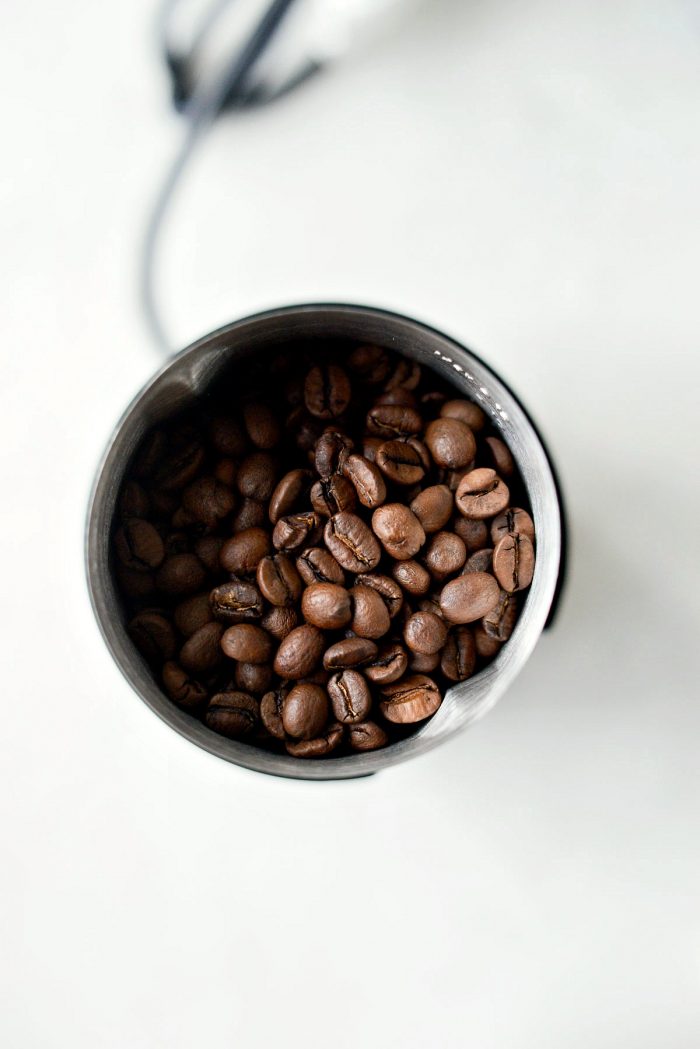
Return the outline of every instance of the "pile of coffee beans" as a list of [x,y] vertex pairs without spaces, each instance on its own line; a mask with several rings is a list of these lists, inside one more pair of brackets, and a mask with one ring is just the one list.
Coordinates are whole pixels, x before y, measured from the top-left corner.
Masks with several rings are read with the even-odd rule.
[[514,630],[521,596],[532,580],[535,562],[534,527],[512,456],[481,408],[411,360],[375,346],[319,346],[295,347],[218,379],[215,390],[192,411],[148,433],[135,454],[120,495],[113,539],[113,563],[130,636],[173,702],[220,734],[304,758],[372,750],[402,738],[438,710],[447,687],[465,680],[493,659]]

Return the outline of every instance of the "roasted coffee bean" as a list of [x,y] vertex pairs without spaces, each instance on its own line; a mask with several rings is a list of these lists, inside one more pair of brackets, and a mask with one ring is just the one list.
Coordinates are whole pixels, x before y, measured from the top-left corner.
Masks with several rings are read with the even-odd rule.
[[168,491],[173,491],[182,489],[194,479],[204,463],[205,455],[203,446],[196,438],[181,446],[170,450],[156,471],[154,479],[156,487]]
[[163,540],[151,523],[139,518],[132,518],[125,521],[114,537],[114,543],[118,558],[123,565],[130,570],[147,572],[157,568],[162,562],[165,555]]
[[410,616],[405,625],[403,635],[406,644],[411,651],[427,655],[431,655],[440,651],[444,645],[447,637],[447,626],[440,617],[431,612],[419,611]]
[[396,561],[392,567],[392,575],[395,581],[401,585],[408,593],[418,596],[425,594],[430,588],[432,581],[429,572],[417,561],[410,559],[405,561]]
[[421,674],[416,674],[385,686],[381,690],[384,697],[380,705],[383,714],[388,721],[401,724],[407,724],[421,721],[435,713],[443,700],[439,688],[431,678]]
[[220,455],[237,459],[245,454],[247,443],[243,429],[237,421],[227,416],[216,416],[209,424],[209,438],[214,448]]
[[417,400],[414,394],[407,389],[400,387],[396,387],[395,389],[383,392],[375,401],[375,406],[384,405],[396,405],[414,408],[417,408]]
[[220,564],[224,570],[234,574],[251,574],[255,572],[259,562],[271,552],[271,545],[269,533],[260,527],[254,527],[243,530],[226,541],[223,545],[220,552]]
[[468,558],[463,569],[463,574],[478,572],[493,573],[493,548],[484,548],[484,549],[476,551]]
[[212,590],[209,599],[212,612],[215,617],[223,622],[236,623],[259,620],[263,613],[263,599],[258,587],[253,583],[247,580],[237,578],[228,583],[222,584]]
[[399,503],[391,503],[380,507],[374,511],[372,518],[372,528],[388,555],[397,560],[407,560],[414,557],[425,542],[425,533],[418,519],[408,507]]
[[258,727],[260,710],[258,702],[252,696],[245,692],[235,691],[217,693],[212,698],[205,714],[205,721],[208,727],[220,734],[233,739],[239,739],[250,735]]
[[209,601],[210,596],[207,590],[180,601],[174,608],[173,613],[174,622],[177,629],[185,638],[189,637],[207,623],[212,622],[213,616]]
[[336,720],[343,724],[351,724],[361,722],[367,717],[371,710],[372,702],[370,691],[366,681],[360,672],[352,669],[345,669],[332,676],[328,682],[327,691]]
[[304,399],[307,410],[316,417],[323,419],[330,419],[335,418],[343,414],[347,408],[351,398],[351,386],[348,376],[339,365],[325,363],[312,368],[306,377],[304,387]]
[[395,364],[393,370],[385,384],[385,389],[389,390],[401,387],[410,390],[416,389],[421,379],[421,369],[419,364],[415,361],[404,358],[400,358]]
[[463,540],[454,533],[442,531],[432,536],[426,547],[424,557],[425,565],[436,580],[442,580],[460,570],[464,565],[466,558],[466,546]]
[[329,583],[315,583],[305,589],[303,593],[301,606],[302,614],[307,621],[317,627],[330,630],[340,629],[349,623],[353,615],[350,596],[345,589],[337,585]]
[[408,668],[411,673],[429,674],[435,671],[440,666],[441,652],[438,651],[430,654],[411,652],[409,658]]
[[443,589],[440,598],[440,605],[443,615],[449,622],[460,624],[473,622],[487,615],[496,605],[499,599],[500,588],[494,577],[488,574],[479,572],[462,575],[447,583]]
[[367,721],[348,727],[348,742],[351,749],[359,752],[377,750],[387,745],[388,739],[386,732],[374,722]]
[[126,482],[122,490],[119,501],[119,509],[122,518],[126,519],[134,517],[141,518],[148,518],[151,507],[151,501],[149,495],[139,483],[133,480]]
[[216,572],[219,568],[220,563],[219,559],[224,540],[220,537],[214,536],[204,536],[195,541],[194,546],[194,552],[209,572]]
[[379,449],[385,441],[380,437],[366,436],[363,441],[362,448],[362,456],[369,462],[376,463],[376,456]]
[[190,538],[186,532],[180,531],[168,533],[164,539],[164,547],[166,556],[182,553],[189,553],[193,552]]
[[286,741],[285,746],[289,755],[296,758],[310,759],[326,757],[336,749],[342,741],[343,735],[343,726],[333,722],[324,732],[322,736],[312,740]]
[[313,480],[313,475],[311,471],[306,469],[294,469],[287,472],[278,483],[271,497],[269,507],[269,518],[271,523],[275,524],[283,517],[290,515],[295,511],[301,509],[301,503],[310,490]]
[[504,477],[510,477],[514,474],[515,467],[512,455],[503,441],[498,438],[492,437],[487,437],[485,441],[485,445],[488,452],[487,457],[493,465],[496,472]]
[[529,538],[523,534],[508,534],[499,540],[493,552],[493,571],[502,589],[510,593],[527,588],[530,584],[533,577],[535,562],[534,548]]
[[155,593],[155,577],[153,573],[147,572],[141,572],[126,568],[119,564],[116,568],[116,574],[120,589],[124,595],[130,598],[147,598]]
[[259,449],[268,450],[275,448],[281,438],[281,428],[277,416],[269,405],[258,402],[250,402],[243,407],[243,418],[246,431],[251,442]]
[[454,531],[465,543],[468,553],[472,553],[489,545],[489,531],[486,522],[482,520],[475,520],[463,517],[459,514],[454,522]]
[[206,570],[195,554],[183,553],[170,556],[165,559],[159,569],[156,576],[156,586],[162,593],[173,596],[190,594],[200,589],[206,577]]
[[472,471],[474,467],[474,461],[465,467],[460,468],[456,470],[442,470],[440,473],[440,479],[454,495],[457,491],[464,476]]
[[360,581],[362,585],[370,588],[377,592],[382,599],[388,611],[390,618],[394,618],[400,610],[403,604],[403,594],[399,585],[393,580],[387,576],[376,574],[365,574]]
[[498,514],[507,506],[510,497],[508,488],[503,481],[492,469],[481,468],[470,471],[463,477],[456,492],[455,499],[457,508],[464,517],[475,519],[484,519]]
[[486,417],[482,409],[472,402],[464,399],[453,399],[444,402],[440,409],[440,416],[444,418],[453,418],[461,420],[464,423],[474,432],[479,432],[486,424]]
[[[330,518],[324,530],[324,539],[327,547],[336,560],[345,570],[359,574],[374,570],[379,562],[381,553],[377,540],[367,524],[358,516],[349,512],[342,512]],[[381,513],[384,508],[379,508],[374,514]]]
[[349,637],[337,642],[329,647],[324,654],[323,661],[324,668],[330,671],[361,666],[374,659],[378,652],[377,645],[369,639],[358,637]]
[[220,646],[224,654],[229,658],[248,663],[261,664],[268,662],[272,658],[273,646],[273,639],[262,627],[247,623],[240,623],[227,628],[221,638]]
[[366,420],[366,426],[369,434],[382,437],[385,441],[417,434],[422,430],[422,418],[414,408],[398,405],[378,405],[369,410]]
[[326,725],[329,713],[328,695],[323,687],[305,681],[292,687],[286,696],[282,705],[282,721],[285,732],[293,738],[308,740],[313,739],[321,733]]
[[192,482],[183,492],[183,506],[195,518],[209,527],[214,527],[218,522],[232,513],[235,505],[235,498],[232,491],[213,477],[202,477]]
[[207,692],[204,686],[179,666],[176,662],[168,661],[163,665],[162,676],[163,685],[170,698],[179,706],[188,712],[197,712],[207,700]]
[[242,691],[258,695],[266,693],[270,686],[273,674],[271,665],[267,663],[258,664],[243,662],[237,662],[235,676],[236,686]]
[[426,473],[419,452],[407,442],[399,440],[391,440],[382,444],[377,453],[376,463],[383,474],[396,484],[403,485],[413,485],[420,481]]
[[311,624],[304,624],[292,630],[281,642],[274,660],[274,669],[276,674],[285,679],[300,679],[308,676],[316,669],[321,659],[325,646],[325,639],[321,630]]
[[266,600],[275,606],[290,607],[298,601],[302,591],[302,581],[292,560],[285,553],[279,553],[263,558],[258,564],[256,576],[259,589]]
[[221,458],[216,463],[214,469],[214,475],[215,479],[229,488],[234,488],[238,471],[238,465],[235,460],[228,458]]
[[274,607],[264,614],[261,620],[261,626],[278,641],[282,641],[294,629],[298,626],[299,618],[297,611],[291,608]]
[[436,593],[430,593],[418,601],[417,606],[417,611],[430,612],[442,618],[442,611],[440,605],[440,592]]
[[172,535],[167,537],[166,544],[166,553],[177,552],[185,552],[184,547],[190,545],[190,538],[184,530],[205,527],[191,513],[180,506],[173,514],[171,520],[171,524],[173,528],[180,531],[175,533],[182,542],[181,548],[177,549],[172,545]]
[[285,421],[285,426],[299,452],[305,453],[305,457],[313,465],[314,459],[313,451],[322,433],[322,422],[310,415],[302,405],[291,412]]
[[454,470],[464,467],[472,461],[476,453],[476,442],[472,430],[463,422],[459,419],[442,417],[429,423],[426,429],[425,441],[436,465],[443,468]]
[[167,448],[167,437],[163,431],[156,429],[147,434],[137,452],[132,467],[133,476],[140,479],[151,479],[165,455]]
[[390,616],[386,605],[380,594],[375,590],[360,583],[353,588],[350,593],[352,600],[352,615],[351,628],[358,637],[374,639],[382,637],[388,632],[390,624]]
[[532,519],[526,510],[518,508],[508,508],[504,512],[494,519],[491,525],[491,538],[494,545],[498,543],[500,539],[509,534],[518,534],[526,536],[534,544],[535,531]]
[[131,639],[144,657],[151,663],[161,664],[173,658],[176,648],[176,639],[172,624],[160,613],[153,611],[143,611],[136,615],[128,624],[127,630]]
[[348,436],[333,429],[329,428],[322,433],[315,445],[314,464],[317,472],[322,480],[328,480],[332,475],[342,473],[345,462],[353,447],[353,442]]
[[268,518],[266,504],[254,499],[244,498],[241,503],[232,520],[232,529],[234,534],[248,529],[254,527],[260,527],[266,524]]
[[270,499],[276,487],[276,462],[269,452],[261,451],[256,451],[247,456],[240,464],[236,481],[239,493],[245,498],[261,501],[266,501]]
[[481,624],[486,634],[500,642],[504,642],[510,639],[516,620],[518,608],[517,599],[514,595],[501,590],[496,603],[484,616]]
[[454,500],[452,494],[446,485],[434,485],[424,489],[411,501],[410,508],[420,522],[426,535],[437,532],[444,528],[451,516],[454,508]]
[[380,685],[390,683],[399,679],[405,674],[408,664],[408,659],[405,649],[398,643],[391,643],[383,648],[366,662],[362,669],[365,676],[372,682]]
[[285,732],[282,720],[282,707],[288,690],[279,688],[266,692],[261,701],[260,708],[260,714],[263,724],[267,730],[275,739],[284,740]]
[[348,456],[343,465],[343,474],[351,482],[362,505],[372,509],[382,504],[386,498],[386,485],[380,469],[372,462],[360,455],[353,454]]
[[179,656],[179,662],[183,668],[195,674],[205,675],[215,669],[221,660],[221,653],[220,642],[224,628],[220,623],[210,622],[202,626],[188,638],[181,650]]
[[372,345],[364,345],[355,348],[348,357],[348,366],[362,381],[372,385],[377,385],[384,382],[388,378],[391,368],[391,364],[387,352],[382,348]]
[[476,649],[474,636],[469,628],[465,626],[451,628],[442,652],[441,661],[441,670],[445,677],[454,682],[460,682],[469,678],[474,671],[476,660]]
[[356,493],[354,487],[344,476],[334,475],[329,480],[316,482],[311,489],[310,497],[313,508],[319,515],[329,517],[342,511],[350,511],[354,509],[356,502]]
[[476,653],[481,659],[490,660],[494,658],[499,652],[502,645],[501,641],[496,638],[489,635],[482,625],[477,625],[474,631],[474,636]]
[[341,586],[345,585],[345,573],[331,553],[323,547],[310,547],[305,550],[297,557],[296,566],[299,573],[304,582],[308,585],[319,582],[334,583]]
[[320,517],[314,512],[305,512],[280,518],[274,527],[272,539],[276,549],[286,551],[293,551],[304,545],[313,541],[320,525]]

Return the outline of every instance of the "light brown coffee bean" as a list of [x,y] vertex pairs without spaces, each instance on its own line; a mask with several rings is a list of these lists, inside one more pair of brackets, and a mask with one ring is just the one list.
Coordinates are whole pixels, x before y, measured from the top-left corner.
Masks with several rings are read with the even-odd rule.
[[376,590],[359,583],[350,592],[350,597],[352,601],[352,613],[351,628],[358,637],[374,639],[382,637],[388,632],[390,625],[390,616],[385,602]]
[[306,682],[293,686],[285,697],[282,706],[282,721],[285,732],[290,736],[299,739],[310,740],[320,735],[326,725],[329,713],[328,695],[323,687]]
[[221,653],[220,642],[224,628],[220,623],[210,622],[203,625],[191,635],[180,650],[179,659],[180,665],[189,672],[200,675],[205,675],[215,669],[221,661]]
[[435,713],[443,700],[439,688],[432,679],[424,675],[418,674],[404,678],[397,682],[384,686],[381,691],[384,698],[379,705],[384,716],[388,721],[400,724],[409,724],[421,721]]
[[502,479],[493,470],[486,468],[480,468],[471,471],[463,477],[456,492],[455,499],[457,508],[464,517],[475,519],[483,519],[497,515],[507,506],[510,498],[509,491]]
[[472,402],[464,399],[453,399],[443,403],[440,410],[440,415],[445,418],[455,418],[460,420],[470,427],[472,431],[477,432],[483,429],[487,420],[485,415],[481,408]]
[[303,581],[308,585],[319,582],[334,583],[340,586],[345,586],[345,574],[342,568],[330,552],[323,547],[313,547],[305,549],[297,558],[296,563],[297,569]]
[[392,567],[392,576],[409,594],[419,596],[428,592],[432,582],[429,572],[417,561],[411,559],[395,562]]
[[453,528],[455,533],[460,536],[465,543],[468,553],[472,553],[489,545],[489,531],[486,522],[482,520],[474,520],[463,517],[458,514],[454,521]]
[[296,603],[301,595],[303,584],[298,572],[292,560],[285,553],[276,553],[261,560],[258,564],[256,574],[257,584],[264,598],[273,605],[284,607],[290,607]]
[[268,662],[272,658],[273,644],[271,636],[261,627],[246,622],[229,627],[222,635],[220,644],[223,652],[228,658],[243,662],[260,664]]
[[252,574],[256,571],[259,561],[271,552],[271,543],[269,533],[261,528],[255,527],[244,530],[233,536],[224,543],[220,552],[220,564],[225,571],[238,575]]
[[380,469],[372,462],[360,455],[351,454],[346,459],[343,465],[343,474],[351,482],[355,489],[360,502],[363,506],[373,509],[382,504],[386,498],[386,485]]
[[495,518],[491,525],[491,539],[494,545],[507,534],[518,534],[525,535],[533,544],[535,539],[535,531],[532,519],[525,510],[511,507]]
[[434,461],[439,467],[454,470],[464,467],[473,460],[476,453],[476,442],[472,431],[467,424],[456,418],[446,418],[442,417],[429,423],[426,432],[425,440]]
[[402,440],[391,440],[382,444],[376,454],[376,464],[385,476],[397,485],[413,485],[420,481],[425,475],[425,470],[418,450]]
[[372,528],[388,555],[397,560],[407,560],[414,557],[425,541],[425,533],[418,519],[408,507],[399,503],[384,504],[374,511],[372,518]]
[[[369,572],[376,568],[381,556],[379,545],[373,533],[361,518],[351,512],[342,512],[329,519],[324,532],[324,540],[330,552],[345,570],[358,574]],[[379,508],[374,514],[380,513],[383,508]]]
[[321,630],[309,624],[304,624],[292,630],[281,642],[274,660],[274,671],[281,677],[287,679],[300,679],[308,676],[316,669],[321,659],[325,646],[325,639]]
[[271,497],[269,507],[269,520],[274,525],[283,517],[291,515],[294,511],[302,509],[301,504],[310,491],[314,476],[310,470],[299,468],[288,471],[277,484]]
[[517,598],[513,595],[501,590],[496,603],[492,609],[483,616],[482,625],[487,635],[501,642],[505,642],[510,638],[517,619],[518,607]]
[[406,622],[403,634],[405,643],[412,652],[428,655],[432,655],[439,652],[444,645],[447,637],[447,627],[442,618],[432,612],[420,611],[411,615]]
[[440,596],[440,607],[443,615],[449,622],[459,624],[474,622],[488,614],[497,605],[500,589],[494,577],[485,573],[471,573],[462,575],[446,584]]
[[454,533],[444,531],[432,536],[425,549],[424,558],[425,565],[435,579],[440,581],[460,570],[466,561],[466,547],[464,541]]
[[454,682],[460,682],[468,679],[474,671],[476,662],[476,649],[474,635],[468,627],[464,626],[451,628],[441,655],[441,670],[444,676]]
[[352,669],[345,669],[332,676],[328,682],[327,691],[336,720],[343,724],[352,724],[364,721],[371,711],[372,701],[370,691],[366,681],[360,672]]
[[401,678],[405,673],[408,666],[408,657],[404,648],[398,642],[392,642],[381,648],[377,654],[370,658],[362,668],[365,675],[372,682],[378,684],[388,684]]
[[348,637],[331,645],[324,654],[323,661],[324,668],[329,671],[351,668],[363,665],[375,657],[378,651],[377,645],[371,640],[359,637]]
[[410,508],[420,522],[426,534],[437,532],[444,528],[451,516],[454,508],[454,498],[447,485],[433,485],[422,490],[410,503]]
[[498,639],[490,636],[481,624],[475,627],[474,632],[475,649],[478,656],[486,660],[491,660],[497,655],[502,645]]
[[330,583],[315,583],[305,589],[302,596],[301,610],[304,617],[311,624],[320,628],[330,630],[340,629],[349,623],[353,615],[350,595],[344,588]]
[[208,727],[220,734],[233,739],[239,739],[248,736],[259,726],[259,703],[250,695],[244,692],[234,691],[217,693],[212,698],[205,714],[205,721]]
[[496,471],[503,477],[511,477],[515,470],[515,465],[511,453],[503,441],[495,437],[487,437],[485,441],[485,447],[488,451],[491,462]]
[[351,749],[359,752],[370,751],[382,748],[388,743],[388,736],[382,728],[374,722],[370,721],[348,726],[348,742]]
[[493,549],[489,548],[485,548],[474,552],[467,560],[463,570],[463,574],[478,572],[484,572],[493,574]]
[[502,589],[510,593],[528,588],[532,580],[535,564],[534,548],[529,538],[523,534],[508,534],[498,541],[493,553],[493,571]]

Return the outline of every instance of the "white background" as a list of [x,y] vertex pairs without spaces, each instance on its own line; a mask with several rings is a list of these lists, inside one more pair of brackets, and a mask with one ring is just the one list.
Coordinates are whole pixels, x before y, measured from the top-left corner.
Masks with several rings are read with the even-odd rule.
[[0,784],[0,1043],[10,1049],[174,1049],[272,1046],[509,1049],[695,1049],[700,1042],[700,690],[698,686],[698,359],[700,15],[693,1],[432,0],[393,36],[266,112],[222,121],[192,164],[168,228],[160,280],[168,318],[180,342],[260,307],[327,298],[385,305],[430,321],[474,347],[514,384],[555,448],[573,520],[571,577],[561,617],[499,707],[475,728],[426,758],[366,781],[310,785],[260,778],[211,757],[168,730],[127,688],[103,646],[88,607],[81,560],[86,497],[99,454],[120,411],[157,364],[134,296],[136,252],[146,208],[182,131],[168,107],[143,0],[5,0],[0,50],[2,117],[1,211],[2,709]]

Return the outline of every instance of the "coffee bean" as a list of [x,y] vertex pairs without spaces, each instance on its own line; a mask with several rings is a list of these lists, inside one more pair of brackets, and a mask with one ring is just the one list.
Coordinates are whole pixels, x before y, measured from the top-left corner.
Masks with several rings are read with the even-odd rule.
[[163,540],[151,523],[139,518],[131,518],[125,522],[117,532],[114,539],[114,543],[118,558],[125,567],[133,571],[140,571],[147,572],[156,568],[161,564],[165,555]]
[[375,406],[384,405],[396,405],[409,407],[413,408],[417,408],[417,400],[414,394],[407,389],[400,387],[396,387],[395,389],[383,392],[375,401]]
[[273,650],[273,641],[270,635],[261,627],[247,623],[240,623],[232,626],[225,630],[220,643],[223,653],[229,658],[243,662],[259,664],[265,663],[271,659]]
[[345,462],[353,447],[353,442],[348,436],[333,429],[329,428],[322,433],[315,445],[314,465],[317,472],[322,480],[328,480],[332,475],[342,473]]
[[388,739],[386,732],[374,722],[368,721],[349,726],[348,731],[348,742],[351,749],[359,752],[376,750],[386,746]]
[[425,550],[424,559],[426,566],[436,580],[442,580],[460,570],[466,561],[466,546],[462,539],[454,533],[448,532],[439,532],[431,538]]
[[221,660],[221,653],[220,642],[224,628],[218,623],[211,622],[203,625],[189,637],[180,651],[179,662],[184,669],[195,674],[205,675],[215,669]]
[[243,497],[260,501],[266,501],[270,499],[276,487],[276,462],[268,451],[256,451],[247,456],[240,464],[236,481],[238,490]]
[[221,458],[216,463],[214,469],[214,476],[216,480],[230,489],[235,486],[238,470],[238,465],[235,460],[228,458]]
[[444,645],[447,637],[447,627],[441,618],[433,613],[420,611],[410,616],[405,625],[403,634],[406,644],[411,651],[427,655],[431,655],[440,651]]
[[320,517],[314,512],[304,512],[280,518],[274,527],[272,539],[276,549],[289,552],[295,550],[304,545],[313,541],[320,525]]
[[422,418],[414,408],[397,405],[377,405],[369,411],[366,420],[366,426],[369,434],[382,437],[386,440],[418,434],[422,428]]
[[491,538],[494,545],[498,543],[500,539],[509,534],[520,534],[525,536],[533,543],[535,538],[535,531],[532,519],[526,511],[519,508],[508,508],[491,523]]
[[324,668],[329,671],[360,666],[375,658],[378,652],[377,645],[369,639],[358,637],[349,637],[335,643],[328,648],[324,654],[323,661]]
[[321,659],[325,646],[325,639],[322,631],[313,625],[305,624],[294,628],[281,642],[274,660],[274,671],[281,677],[287,679],[298,679],[306,677],[314,671]]
[[278,607],[274,607],[264,614],[261,620],[261,626],[277,640],[282,641],[292,630],[296,628],[299,622],[299,616],[295,609]]
[[144,480],[152,478],[165,455],[167,448],[167,437],[163,431],[156,429],[147,434],[138,450],[131,468],[134,477]]
[[440,412],[441,417],[459,419],[469,427],[472,431],[477,432],[483,429],[486,424],[487,419],[482,409],[472,402],[464,399],[455,399],[446,401],[441,407]]
[[223,545],[220,552],[220,564],[224,570],[234,574],[250,574],[254,573],[260,560],[271,552],[271,545],[269,533],[260,527],[254,527],[243,530],[226,541]]
[[237,687],[242,691],[256,695],[260,695],[267,692],[272,681],[272,668],[270,664],[266,663],[259,664],[243,662],[238,662],[235,671],[235,679]]
[[436,670],[440,666],[441,654],[438,650],[438,652],[429,654],[414,652],[410,653],[408,668],[412,673],[425,674],[429,674]]
[[415,484],[423,478],[425,471],[418,451],[406,442],[399,440],[391,440],[382,444],[377,453],[376,462],[383,474],[396,484],[403,485],[410,485]]
[[379,449],[385,441],[380,437],[365,436],[362,445],[362,456],[369,462],[376,463],[376,456]]
[[360,581],[362,585],[368,587],[377,592],[383,601],[387,609],[390,618],[394,618],[400,610],[403,604],[403,594],[399,585],[393,580],[387,576],[376,574],[364,574]]
[[328,682],[327,691],[336,720],[343,724],[351,724],[363,721],[370,713],[372,702],[370,691],[367,683],[361,673],[352,669],[345,669],[332,676]]
[[428,592],[432,582],[429,572],[417,561],[411,559],[395,562],[392,568],[392,576],[408,593],[419,596]]
[[451,629],[442,652],[441,661],[441,670],[445,677],[454,682],[460,682],[469,678],[474,671],[476,660],[476,649],[474,637],[470,629],[464,626],[460,626]]
[[480,468],[471,471],[462,478],[456,493],[455,500],[457,508],[464,517],[479,519],[491,517],[499,513],[507,506],[510,497],[508,488],[499,476],[492,469]]
[[296,510],[301,509],[301,503],[310,490],[313,480],[313,475],[311,471],[306,469],[292,469],[285,474],[278,483],[271,497],[269,507],[269,518],[271,523],[275,524],[283,517],[288,516]]
[[163,665],[162,676],[163,684],[167,693],[176,704],[188,712],[197,712],[207,700],[207,691],[201,683],[192,677],[175,662],[169,661]]
[[353,485],[360,503],[364,506],[372,509],[382,504],[386,498],[386,486],[380,469],[366,458],[360,455],[352,454],[347,456],[343,466],[343,474]]
[[421,379],[421,369],[417,362],[406,358],[401,358],[396,363],[390,375],[385,384],[385,389],[389,390],[401,387],[410,390],[416,389]]
[[424,489],[411,501],[410,508],[420,522],[426,534],[437,532],[444,528],[449,520],[454,508],[454,500],[452,494],[446,485],[434,485]]
[[221,455],[237,459],[245,454],[247,442],[242,428],[238,422],[229,416],[217,416],[211,420],[209,427],[209,438],[215,450]]
[[442,611],[440,605],[440,592],[436,593],[430,593],[421,599],[417,604],[418,611],[426,612],[430,612],[441,618],[442,618]]
[[435,713],[443,700],[439,688],[431,678],[421,674],[416,674],[385,686],[381,690],[384,697],[380,704],[381,711],[388,721],[401,724],[408,724],[421,721]]
[[463,478],[474,469],[474,460],[471,463],[456,470],[444,470],[440,471],[440,479],[448,488],[451,493],[456,494],[456,493]]
[[131,480],[126,482],[121,492],[119,503],[120,514],[123,519],[134,518],[148,518],[151,507],[151,500],[144,488],[136,481]]
[[527,588],[531,583],[534,571],[535,561],[534,548],[529,538],[523,534],[516,533],[512,535],[507,535],[498,541],[493,553],[493,571],[503,590],[510,593]]
[[472,461],[476,453],[476,442],[472,430],[458,418],[441,418],[428,423],[425,440],[434,461],[439,467],[454,470],[465,466]]
[[473,622],[487,615],[496,605],[499,599],[499,586],[493,576],[478,572],[459,576],[445,585],[440,596],[440,606],[445,619],[452,623],[460,624]]
[[209,527],[213,527],[220,521],[232,513],[235,505],[235,498],[232,491],[213,477],[202,477],[192,482],[183,492],[183,506],[194,517]]
[[493,573],[493,549],[486,548],[475,552],[470,556],[466,562],[463,570],[463,574],[478,572]]
[[407,560],[414,557],[425,541],[425,534],[419,520],[407,506],[399,503],[391,503],[380,507],[374,511],[372,518],[372,528],[387,553],[396,560]]
[[496,638],[490,636],[486,631],[482,625],[478,625],[474,630],[475,647],[477,655],[483,659],[490,660],[494,658],[500,650],[502,643]]
[[299,573],[304,582],[308,585],[318,582],[334,583],[341,586],[345,585],[345,576],[344,571],[329,551],[320,547],[313,547],[305,549],[297,558],[296,566]]
[[511,477],[515,469],[513,458],[509,450],[501,439],[493,437],[487,437],[485,441],[485,445],[488,450],[490,462],[498,473],[505,477]]
[[250,581],[237,578],[212,590],[209,599],[212,612],[217,619],[231,623],[238,623],[259,620],[263,613],[263,599],[257,586]]
[[285,428],[294,445],[300,452],[305,453],[304,458],[313,464],[314,459],[313,451],[322,433],[322,422],[310,415],[303,405],[291,411],[285,421]]
[[[327,547],[336,560],[345,570],[359,574],[371,571],[379,564],[381,553],[376,538],[365,522],[355,514],[348,512],[342,512],[330,518],[324,530],[324,539]],[[379,508],[374,514],[380,513],[383,508]]]
[[238,739],[249,735],[258,727],[260,710],[258,702],[248,693],[237,691],[231,691],[215,694],[212,698],[205,714],[205,721],[208,727],[220,734],[233,739]]
[[358,637],[376,639],[381,637],[389,631],[390,619],[387,607],[380,594],[375,590],[360,583],[353,588],[350,593],[352,600],[352,617],[351,628]]
[[149,662],[160,664],[172,659],[175,653],[176,645],[175,633],[171,624],[163,615],[153,611],[143,611],[135,616],[129,623],[127,629],[129,636],[140,652]]
[[509,640],[516,622],[518,609],[517,598],[513,595],[501,590],[496,603],[484,616],[482,620],[482,625],[487,635],[501,642]]
[[291,688],[284,699],[282,706],[282,721],[285,732],[296,739],[310,740],[320,735],[327,723],[329,712],[328,696],[325,689],[318,685],[302,682]]
[[285,734],[282,718],[282,707],[288,690],[279,688],[268,692],[263,696],[260,706],[260,714],[263,724],[267,730],[275,739],[284,740]]
[[224,542],[223,538],[215,536],[203,536],[194,543],[194,552],[209,572],[216,572],[219,568],[220,560],[219,562],[220,552]]
[[173,596],[191,594],[201,588],[206,576],[206,572],[203,565],[194,554],[182,553],[167,557],[163,562],[156,576],[156,586],[162,593]]
[[326,757],[336,749],[342,741],[343,735],[343,726],[333,722],[325,731],[322,736],[312,740],[286,741],[285,746],[289,755],[296,758],[310,759]]
[[336,418],[344,413],[350,401],[351,389],[349,378],[342,368],[337,365],[324,363],[311,369],[306,377],[304,387],[304,399],[307,410],[316,417],[324,419]]
[[258,564],[256,576],[259,589],[266,600],[275,606],[290,607],[296,603],[302,593],[302,581],[294,564],[286,554],[279,553],[263,558]]
[[487,546],[489,541],[489,533],[487,525],[484,520],[474,520],[458,515],[454,522],[454,531],[464,542],[469,553],[474,552]]
[[146,598],[155,593],[155,578],[153,573],[136,571],[117,565],[116,570],[117,579],[121,593],[130,598]]
[[171,520],[172,527],[179,531],[175,533],[182,541],[182,546],[177,550],[170,545],[168,541],[172,542],[172,537],[168,536],[166,540],[166,553],[175,552],[184,552],[185,548],[189,549],[190,543],[190,537],[185,530],[205,527],[191,513],[180,506],[173,514]]
[[248,529],[254,527],[261,527],[266,523],[267,519],[266,504],[255,499],[244,498],[241,503],[232,520],[232,529],[234,534]]
[[243,416],[245,428],[250,441],[259,449],[268,450],[273,448],[279,443],[281,436],[281,428],[277,416],[269,405],[258,402],[252,402],[245,405],[243,409]]
[[171,450],[155,472],[154,482],[157,487],[167,491],[173,491],[182,489],[192,481],[200,470],[204,462],[205,454],[202,444],[196,438],[189,441],[182,446]]
[[354,509],[356,502],[356,495],[354,487],[344,476],[335,475],[326,481],[318,481],[313,485],[310,495],[312,505],[315,511],[320,515],[328,517],[345,510],[350,511]]
[[391,366],[387,352],[382,348],[371,345],[356,347],[350,354],[348,358],[348,367],[364,382],[374,385],[378,385],[387,379],[391,370]]
[[402,677],[406,671],[408,664],[408,658],[406,652],[399,643],[391,643],[382,648],[378,653],[367,661],[363,667],[363,672],[370,681],[377,684],[385,684],[393,682]]
[[350,596],[345,589],[335,584],[327,583],[315,583],[305,589],[303,593],[301,606],[302,614],[309,623],[320,628],[331,630],[340,629],[349,623],[352,617],[352,610]]

